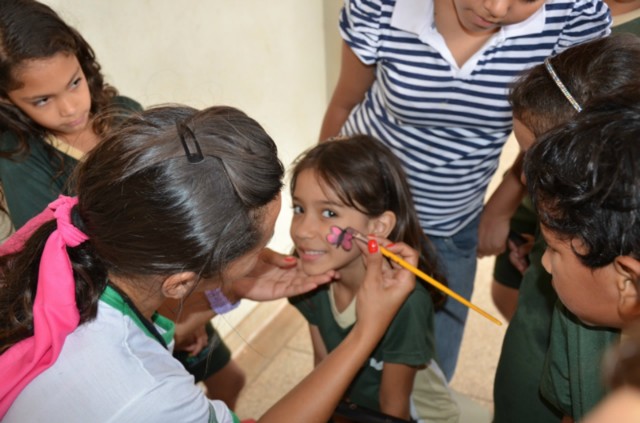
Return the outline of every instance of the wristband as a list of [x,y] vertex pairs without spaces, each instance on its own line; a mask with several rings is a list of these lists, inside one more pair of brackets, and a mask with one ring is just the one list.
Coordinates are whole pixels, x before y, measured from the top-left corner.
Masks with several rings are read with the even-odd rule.
[[220,288],[215,288],[217,289],[204,291],[212,309],[218,314],[223,314],[228,312],[234,309],[240,305],[240,300],[235,303],[231,303],[226,296],[225,296]]

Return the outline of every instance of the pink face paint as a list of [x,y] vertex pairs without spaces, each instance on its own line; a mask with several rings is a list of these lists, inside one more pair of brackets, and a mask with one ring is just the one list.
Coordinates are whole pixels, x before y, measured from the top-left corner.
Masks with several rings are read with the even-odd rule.
[[326,238],[329,243],[336,246],[336,248],[342,247],[346,251],[351,251],[353,244],[353,234],[351,228],[343,229],[336,226],[332,226],[329,233]]

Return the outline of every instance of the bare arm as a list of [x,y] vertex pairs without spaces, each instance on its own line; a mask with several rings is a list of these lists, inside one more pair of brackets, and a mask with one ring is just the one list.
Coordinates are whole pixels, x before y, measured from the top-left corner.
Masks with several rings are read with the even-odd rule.
[[314,354],[314,367],[317,367],[321,361],[325,359],[328,354],[326,347],[319,331],[319,328],[315,325],[309,325],[310,332],[311,338]]
[[522,153],[520,153],[509,170],[505,175],[502,181],[485,205],[480,222],[478,244],[478,256],[494,255],[505,251],[510,221],[526,193],[526,189],[520,180]]
[[380,411],[389,415],[408,420],[410,419],[410,397],[413,387],[415,376],[418,368],[402,364],[392,363],[385,363],[382,372],[382,377],[379,395]]
[[[368,356],[380,340],[397,311],[415,285],[415,279],[409,271],[389,268],[388,264],[383,266],[384,260],[378,252],[368,253],[365,249],[363,253],[367,261],[367,275],[357,295],[357,322],[352,330],[336,349],[323,360],[313,372],[269,410],[259,421],[263,423],[290,421],[316,422],[323,423],[328,420],[345,391]],[[417,253],[409,247],[400,243],[388,248],[412,264],[417,266]],[[363,249],[359,242],[358,247]]]
[[323,120],[319,139],[321,142],[329,138],[338,134],[353,108],[363,100],[366,93],[373,83],[375,79],[375,66],[362,63],[347,44],[343,40],[341,62],[341,68],[338,81]]

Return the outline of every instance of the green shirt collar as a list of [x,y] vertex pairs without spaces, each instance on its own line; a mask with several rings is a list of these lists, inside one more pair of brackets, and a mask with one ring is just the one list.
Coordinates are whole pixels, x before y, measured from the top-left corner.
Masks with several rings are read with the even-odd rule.
[[[100,300],[118,310],[124,315],[129,317],[146,335],[155,340],[154,336],[140,319],[137,314],[123,299],[118,292],[108,285],[101,296]],[[154,311],[152,318],[152,323],[162,329],[163,333],[161,335],[167,346],[173,341],[175,330],[175,326],[173,322],[165,317]]]

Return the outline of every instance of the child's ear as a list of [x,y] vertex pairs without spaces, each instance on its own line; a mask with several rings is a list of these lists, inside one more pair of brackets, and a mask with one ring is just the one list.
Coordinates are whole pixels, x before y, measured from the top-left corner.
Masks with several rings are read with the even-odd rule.
[[166,298],[181,299],[191,292],[197,281],[198,277],[196,273],[189,271],[176,273],[169,276],[162,282],[162,293]]
[[369,229],[369,233],[382,237],[387,238],[392,231],[395,227],[397,219],[395,213],[391,211],[386,211],[370,221]]
[[619,304],[618,306],[620,315],[625,322],[637,319],[640,315],[640,291],[639,287],[640,281],[640,261],[630,256],[619,256],[614,259],[614,267],[618,275],[617,285],[619,294]]

